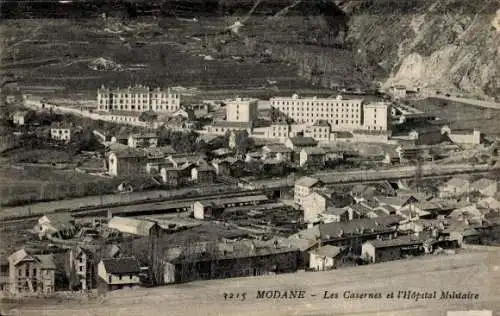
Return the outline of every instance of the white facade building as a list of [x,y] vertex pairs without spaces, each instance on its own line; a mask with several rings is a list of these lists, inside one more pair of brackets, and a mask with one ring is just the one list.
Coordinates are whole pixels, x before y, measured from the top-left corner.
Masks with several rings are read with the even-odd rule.
[[258,116],[257,108],[258,104],[258,99],[237,98],[226,103],[226,120],[229,122],[238,122],[251,123],[256,121]]
[[134,87],[110,89],[103,86],[97,90],[97,95],[98,111],[128,111],[137,112],[152,111],[157,112],[172,113],[176,111],[180,108],[180,95],[169,88],[167,89],[162,89],[158,88],[152,89],[146,86],[139,85]]
[[50,131],[51,139],[59,141],[63,141],[67,143],[70,142],[71,138],[71,129],[68,127],[64,127],[60,126],[62,127],[52,127]]
[[272,106],[291,118],[297,123],[311,125],[320,120],[329,123],[332,131],[344,131],[367,130],[386,131],[390,129],[389,118],[390,120],[390,104],[382,102],[364,104],[363,99],[343,99],[340,95],[335,98],[300,97],[296,94],[291,97],[277,97],[269,99]]

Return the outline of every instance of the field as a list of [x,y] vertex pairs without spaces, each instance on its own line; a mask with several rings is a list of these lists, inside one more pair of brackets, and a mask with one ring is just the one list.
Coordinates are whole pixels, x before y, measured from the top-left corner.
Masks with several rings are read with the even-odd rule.
[[[24,150],[15,150],[7,156],[0,158],[0,194],[1,204],[5,206],[9,204],[23,201],[60,199],[75,196],[113,192],[119,183],[117,180],[100,177],[78,172],[73,169],[76,162],[76,158],[63,151],[51,150]],[[30,163],[36,161],[40,162],[39,158],[50,164],[51,162],[69,164],[67,168],[61,169],[45,164],[42,166]],[[96,190],[101,188],[101,193]]]
[[449,121],[451,129],[467,129],[478,128],[483,133],[494,136],[500,136],[500,110],[476,107],[471,105],[446,100],[442,100],[434,98],[423,99],[425,100],[414,101],[410,104],[415,107],[426,112],[432,112],[442,119]]
[[[16,311],[10,311],[11,315],[122,315],[226,315],[413,315],[418,316],[445,315],[446,310],[488,309],[496,311],[500,311],[500,289],[497,285],[500,277],[500,248],[489,252],[469,252],[446,256],[432,256],[404,261],[341,269],[327,272],[306,272],[282,275],[206,281],[148,289],[131,289],[112,292],[96,301],[86,301],[83,305],[77,301],[30,301],[14,307]],[[256,299],[258,290],[305,290],[305,299]],[[438,299],[391,299],[386,297],[389,292],[406,291],[437,291]],[[439,300],[441,291],[455,291],[479,293],[479,300]],[[361,293],[378,292],[384,294],[382,299],[347,299],[343,297],[345,291]],[[231,300],[224,300],[224,293],[246,293],[245,301]],[[340,299],[323,299],[325,290],[331,293],[339,293]]]
[[[161,86],[179,85],[218,88],[258,87],[263,85],[268,79],[295,82],[303,82],[297,78],[296,68],[279,63],[263,64],[256,62],[242,62],[230,59],[209,61],[195,54],[196,40],[185,38],[192,30],[175,19],[162,20],[162,27],[139,21],[130,22],[127,26],[119,25],[127,31],[114,33],[106,30],[106,26],[101,19],[80,20],[76,23],[70,20],[58,19],[35,19],[33,20],[7,20],[0,23],[0,33],[4,38],[4,46],[1,52],[0,73],[13,75],[17,78],[19,86],[29,92],[44,93],[50,95],[95,98],[95,91],[101,84],[126,86],[140,83]],[[89,63],[97,58],[103,58],[123,66],[124,71],[104,70],[100,71],[89,69]]]

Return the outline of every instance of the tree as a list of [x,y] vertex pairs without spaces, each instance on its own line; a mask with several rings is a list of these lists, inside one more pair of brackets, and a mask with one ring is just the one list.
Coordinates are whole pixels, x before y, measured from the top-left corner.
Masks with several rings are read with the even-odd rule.
[[152,111],[148,111],[146,112],[142,112],[139,117],[139,120],[150,124],[154,122],[158,119],[158,114]]
[[75,141],[74,145],[77,152],[84,151],[95,151],[103,149],[103,145],[99,143],[99,142],[96,137],[93,133],[92,130],[87,128],[88,129],[85,129],[80,133],[75,136]]
[[248,133],[245,129],[244,131],[238,131],[234,132],[234,139],[235,137],[234,144],[235,148],[237,152],[237,153],[241,153],[246,154],[251,148],[254,144],[253,140],[250,138]]

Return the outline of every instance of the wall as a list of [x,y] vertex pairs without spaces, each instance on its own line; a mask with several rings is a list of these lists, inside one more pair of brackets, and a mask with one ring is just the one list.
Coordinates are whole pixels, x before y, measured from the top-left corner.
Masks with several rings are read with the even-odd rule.
[[480,133],[479,131],[475,131],[469,134],[457,134],[452,131],[448,136],[454,143],[463,144],[472,144],[476,145],[480,144]]
[[[128,274],[123,276],[122,277],[121,281],[119,276],[110,274],[106,272],[103,261],[100,261],[97,268],[98,272],[98,276],[108,284],[118,285],[127,284],[139,284],[140,280],[138,276],[133,274],[131,278]],[[111,282],[109,282],[109,277],[111,277]]]
[[312,189],[310,188],[298,185],[295,185],[294,188],[294,201],[299,204],[302,204],[303,200],[303,198],[309,195],[312,191]]
[[204,219],[204,208],[203,204],[199,202],[195,202],[193,205],[193,208],[194,218],[199,219]]
[[227,103],[226,108],[226,113],[227,121],[232,122],[251,122],[256,121],[257,117],[257,100],[247,100],[237,99]]
[[312,223],[316,222],[320,219],[318,218],[319,214],[325,212],[326,208],[326,199],[318,193],[314,192],[307,196],[302,199],[302,206],[304,210],[304,221],[307,223]]
[[331,125],[333,130],[351,130],[361,127],[362,118],[362,99],[351,100],[347,100],[328,98],[300,98],[297,96],[283,98],[279,97],[270,99],[271,105],[286,114],[299,123],[308,123],[312,124],[318,120],[323,119],[327,120]]
[[370,243],[364,243],[362,246],[361,254],[361,258],[369,260],[370,262],[374,262],[376,258],[376,250],[374,246]]
[[[152,124],[145,122],[139,121],[139,118],[134,116],[127,116],[113,115],[112,112],[105,114],[94,113],[79,109],[65,106],[58,106],[51,104],[46,103],[44,109],[52,109],[54,113],[62,113],[71,114],[79,116],[86,117],[95,120],[100,120],[104,121],[130,125],[142,127],[155,128],[159,128],[162,124],[159,122],[155,122]],[[42,103],[37,100],[25,100],[25,105],[29,108],[36,110],[42,110]]]
[[310,252],[309,267],[309,268],[318,270],[319,271],[326,270],[334,267],[334,259],[332,258],[321,256],[313,252]]

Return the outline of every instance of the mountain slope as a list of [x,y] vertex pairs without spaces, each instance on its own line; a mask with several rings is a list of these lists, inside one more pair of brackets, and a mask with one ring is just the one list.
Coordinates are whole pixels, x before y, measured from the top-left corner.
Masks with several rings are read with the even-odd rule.
[[346,2],[342,7],[350,17],[347,40],[353,43],[357,51],[370,58],[388,71],[388,78],[384,83],[386,87],[392,84],[403,84],[421,88],[442,89],[449,91],[459,90],[464,93],[480,96],[487,95],[500,97],[500,2],[488,0],[482,1],[461,1],[445,0],[412,2],[419,4],[406,7],[399,2],[382,1],[361,4],[356,1]]

